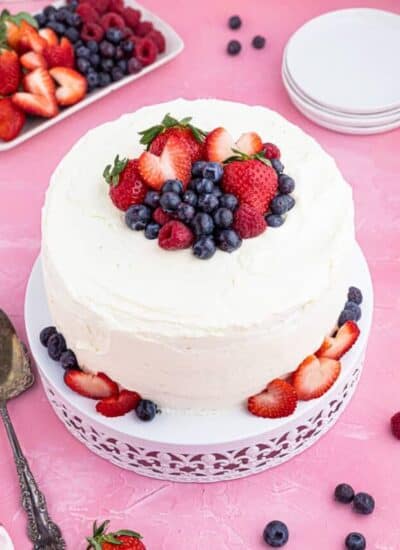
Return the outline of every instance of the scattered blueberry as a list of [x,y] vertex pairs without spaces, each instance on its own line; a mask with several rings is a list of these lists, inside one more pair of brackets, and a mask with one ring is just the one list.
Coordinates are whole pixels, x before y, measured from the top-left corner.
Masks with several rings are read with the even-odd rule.
[[66,30],[65,35],[72,43],[74,43],[79,39],[80,35],[78,29],[77,29],[73,27],[70,27]]
[[68,349],[62,353],[60,359],[60,363],[63,368],[67,370],[70,369],[75,369],[79,368],[77,359],[75,354],[72,350]]
[[145,229],[144,234],[147,239],[149,239],[153,240],[157,238],[161,227],[159,224],[152,222],[148,224],[147,225]]
[[124,73],[122,69],[121,68],[117,66],[118,67],[113,67],[111,71],[112,80],[114,81],[118,81],[122,79],[124,77]]
[[60,359],[61,355],[66,349],[66,343],[64,338],[61,333],[56,332],[56,333],[50,336],[47,343],[48,353],[50,357],[54,360],[58,361]]
[[216,251],[216,247],[215,242],[212,236],[208,235],[209,236],[203,236],[198,239],[193,246],[193,253],[197,258],[202,259],[209,259],[214,255]]
[[281,174],[279,177],[279,189],[280,193],[284,194],[288,194],[292,193],[295,187],[295,183],[293,179],[289,176],[285,174]]
[[[105,59],[101,59],[100,66],[101,64],[101,67],[105,72],[110,73],[111,71],[114,67],[114,63],[112,59],[107,58]],[[111,82],[111,78],[110,76],[110,80]]]
[[99,74],[92,70],[87,74],[86,78],[88,85],[89,91],[90,91],[98,87],[99,85]]
[[223,195],[220,199],[220,206],[228,209],[234,211],[236,208],[238,204],[238,200],[235,195],[227,193]]
[[353,302],[359,305],[362,303],[363,299],[362,293],[360,289],[356,287],[350,287],[348,293],[348,300]]
[[128,62],[128,70],[129,74],[136,74],[142,70],[143,66],[141,62],[137,59],[134,57],[132,57]]
[[185,223],[188,224],[192,221],[196,213],[195,208],[192,206],[186,203],[182,202],[183,203],[180,203],[177,209],[177,215],[180,220]]
[[202,212],[198,212],[195,216],[193,220],[193,227],[195,234],[199,237],[203,235],[211,235],[214,230],[214,223],[212,218],[209,214]]
[[354,319],[352,320],[359,321],[360,319],[362,314],[360,306],[355,303],[351,301],[347,301],[345,305],[344,310],[348,310],[348,311],[352,312]]
[[283,173],[284,170],[284,166],[280,160],[276,158],[270,160],[272,166],[278,175]]
[[89,48],[85,46],[82,45],[82,46],[77,47],[75,51],[78,58],[82,58],[89,59],[91,54],[91,52]]
[[349,503],[353,500],[354,496],[354,492],[353,488],[349,485],[345,483],[343,483],[338,485],[335,489],[334,495],[336,500],[341,503],[345,503],[345,504]]
[[106,72],[100,72],[99,75],[99,85],[100,87],[104,87],[108,86],[111,82],[111,78],[110,75]]
[[217,162],[207,162],[204,167],[203,170],[202,174],[204,178],[210,179],[211,181],[215,183],[219,182],[222,178],[223,174],[223,165]]
[[228,228],[232,225],[233,221],[233,215],[232,211],[226,208],[218,208],[214,214],[214,221],[216,226],[223,229],[227,229]]
[[160,199],[160,195],[157,191],[149,190],[146,194],[144,201],[144,204],[150,207],[156,209],[159,205]]
[[196,192],[200,194],[207,193],[212,193],[212,192],[214,188],[214,184],[210,179],[204,178],[193,180],[195,182],[194,184]]
[[88,42],[87,40],[86,46],[90,51],[92,53],[98,53],[99,49],[98,43],[94,40],[89,40]]
[[289,532],[287,526],[283,522],[275,520],[267,524],[265,528],[263,533],[263,537],[265,542],[272,547],[276,548],[284,546],[288,542],[289,536]]
[[360,492],[355,495],[353,501],[353,509],[358,513],[365,515],[371,514],[374,510],[375,506],[375,502],[372,496],[364,492]]
[[281,215],[285,214],[288,210],[289,208],[288,195],[276,195],[272,200],[270,204],[270,209],[273,214]]
[[346,311],[346,309],[341,312],[341,313],[338,320],[338,326],[340,327],[348,321],[354,321],[356,320],[354,312],[348,309]]
[[134,45],[132,41],[128,40],[125,40],[121,42],[121,47],[124,53],[129,55],[132,54],[132,53],[134,49]]
[[205,161],[196,161],[192,166],[192,176],[195,177],[201,177],[203,174],[203,170],[205,166],[208,163]]
[[106,58],[111,58],[114,56],[115,52],[115,46],[111,43],[105,40],[104,40],[100,42],[99,49],[99,50],[102,56]]
[[345,546],[347,550],[365,550],[366,548],[366,540],[364,536],[363,535],[359,533],[353,532],[348,535],[345,540]]
[[256,49],[262,49],[264,48],[266,43],[266,39],[262,36],[261,35],[257,35],[253,38],[252,42],[252,46]]
[[123,34],[122,30],[118,28],[111,27],[109,28],[108,28],[105,35],[107,40],[112,43],[115,44],[119,44],[123,38]]
[[76,61],[76,66],[79,72],[85,74],[88,72],[91,67],[90,61],[87,58],[83,57],[78,57]]
[[176,180],[170,179],[172,180],[167,180],[164,184],[162,188],[162,192],[173,192],[179,195],[184,191],[183,185],[181,181],[174,179]]
[[148,206],[136,204],[129,207],[125,215],[125,220],[127,225],[130,229],[139,231],[144,229],[151,218],[151,210]]
[[47,347],[49,338],[54,334],[58,333],[57,332],[56,328],[54,326],[50,326],[45,328],[40,332],[40,342],[41,342],[43,346]]
[[183,195],[183,201],[188,204],[189,204],[194,207],[197,205],[197,199],[198,201],[197,194],[192,190],[187,190]]
[[228,23],[229,27],[233,30],[236,30],[240,28],[242,24],[241,18],[239,16],[235,15],[229,18]]
[[204,193],[199,196],[198,203],[198,208],[203,211],[207,213],[211,213],[218,207],[219,203],[218,199],[214,194],[210,193]]
[[268,226],[271,227],[275,228],[280,226],[283,225],[283,224],[285,220],[280,215],[274,214],[267,214],[265,218],[266,221]]
[[178,206],[181,202],[181,200],[180,196],[176,193],[172,191],[167,191],[162,194],[160,198],[160,205],[166,213],[171,213],[176,211],[178,207]]
[[146,399],[141,399],[136,409],[136,414],[140,420],[145,421],[149,421],[153,420],[157,413],[158,412],[157,405],[151,401]]
[[216,238],[217,245],[222,251],[230,253],[238,249],[242,245],[242,240],[239,236],[234,230],[230,229],[224,229],[217,231]]
[[227,53],[230,55],[234,56],[239,54],[242,48],[241,43],[237,40],[230,40],[227,46]]

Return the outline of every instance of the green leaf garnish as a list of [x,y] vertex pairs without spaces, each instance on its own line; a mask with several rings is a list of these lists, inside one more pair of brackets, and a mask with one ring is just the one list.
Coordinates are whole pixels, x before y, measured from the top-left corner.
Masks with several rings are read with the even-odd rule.
[[116,186],[119,182],[120,175],[128,164],[128,158],[120,159],[118,154],[114,160],[114,164],[112,165],[110,164],[106,166],[103,172],[103,176],[106,182],[110,185]]
[[186,128],[190,129],[194,137],[199,143],[203,143],[205,137],[207,133],[191,124],[192,117],[184,117],[183,119],[179,120],[173,117],[168,113],[167,113],[160,124],[151,127],[146,130],[139,132],[140,137],[141,135],[140,143],[147,146],[147,150],[156,137],[171,128]]

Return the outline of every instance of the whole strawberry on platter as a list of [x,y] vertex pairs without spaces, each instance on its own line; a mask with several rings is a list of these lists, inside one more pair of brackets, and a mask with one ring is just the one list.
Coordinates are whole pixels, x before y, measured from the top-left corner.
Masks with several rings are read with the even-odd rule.
[[109,532],[108,529],[110,522],[107,520],[98,525],[96,521],[93,526],[93,534],[86,539],[88,543],[87,550],[147,550],[143,543],[141,535],[136,532],[129,530],[121,530],[113,532]]

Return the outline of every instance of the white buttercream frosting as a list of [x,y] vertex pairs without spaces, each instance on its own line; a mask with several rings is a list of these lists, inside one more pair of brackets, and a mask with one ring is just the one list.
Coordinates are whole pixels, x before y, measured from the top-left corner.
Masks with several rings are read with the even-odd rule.
[[[86,370],[105,372],[125,387],[136,390],[167,407],[193,409],[218,409],[238,405],[249,395],[262,389],[270,379],[294,369],[303,358],[317,348],[324,335],[331,330],[344,302],[349,279],[346,267],[354,245],[353,204],[351,190],[341,175],[333,159],[308,135],[276,113],[265,108],[217,100],[175,101],[144,108],[89,131],[63,159],[53,175],[43,211],[42,250],[46,289],[54,321]],[[123,214],[112,204],[102,174],[105,165],[117,155],[136,157],[141,153],[138,132],[160,122],[167,111],[178,118],[192,115],[194,124],[206,130],[219,126],[225,126],[236,140],[244,131],[256,131],[267,141],[275,142],[280,148],[285,169],[296,181],[294,196],[296,204],[282,227],[268,230],[259,237],[244,241],[240,249],[232,254],[218,252],[209,261],[200,261],[188,250],[168,252],[125,226]]]

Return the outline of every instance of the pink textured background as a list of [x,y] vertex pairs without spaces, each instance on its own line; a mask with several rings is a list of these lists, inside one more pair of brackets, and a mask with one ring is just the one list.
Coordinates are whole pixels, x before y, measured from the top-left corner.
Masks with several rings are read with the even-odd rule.
[[[148,550],[260,550],[265,547],[261,539],[262,528],[271,518],[287,521],[292,536],[287,548],[298,550],[315,549],[333,550],[342,548],[344,536],[353,529],[366,534],[370,550],[400,550],[399,506],[400,502],[400,445],[388,432],[388,417],[400,408],[398,330],[400,323],[400,130],[378,137],[353,137],[336,134],[320,128],[303,118],[288,101],[279,76],[282,49],[292,32],[308,19],[327,10],[356,6],[378,7],[400,12],[399,0],[352,1],[278,0],[227,1],[143,0],[147,6],[173,24],[186,41],[186,50],[177,60],[76,115],[10,152],[0,154],[0,306],[10,313],[19,331],[24,334],[23,303],[26,282],[40,245],[40,211],[51,172],[73,143],[90,128],[141,106],[182,96],[190,98],[211,96],[270,106],[312,134],[334,156],[348,181],[353,185],[357,212],[357,235],[371,266],[376,292],[375,317],[366,366],[356,397],[334,429],[317,445],[289,463],[258,476],[240,481],[206,486],[186,486],[146,479],[119,469],[93,455],[67,433],[49,407],[40,384],[9,406],[24,449],[40,484],[46,494],[53,517],[62,528],[70,550],[81,550],[94,518],[110,518],[117,528],[130,527],[143,533]],[[18,550],[30,548],[25,532],[25,516],[21,510],[16,475],[4,431],[0,427],[0,520],[10,532]],[[332,488],[340,481],[349,481],[359,490],[370,491],[376,498],[377,506],[373,517],[360,517],[332,502]],[[227,39],[236,36],[242,40],[245,50],[236,58],[229,58],[223,53]],[[243,16],[245,26],[235,34],[226,28],[227,17],[236,12]],[[269,42],[265,51],[254,51],[248,44],[255,33],[265,34]],[[0,2],[0,7],[40,7],[44,2]]]

